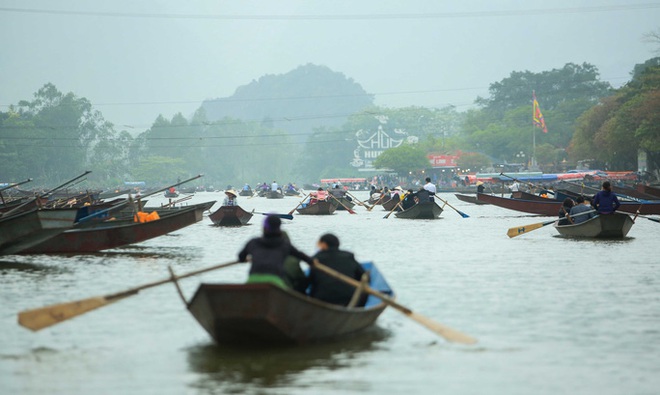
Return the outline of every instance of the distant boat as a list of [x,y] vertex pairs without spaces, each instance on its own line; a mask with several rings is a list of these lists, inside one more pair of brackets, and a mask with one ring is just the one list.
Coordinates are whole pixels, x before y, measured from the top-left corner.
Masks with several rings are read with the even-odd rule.
[[335,212],[336,208],[331,202],[325,201],[317,201],[316,203],[302,207],[297,209],[298,213],[302,215],[330,215]]
[[254,215],[251,213],[246,211],[239,206],[222,206],[214,212],[209,215],[209,217],[215,225],[220,226],[237,226],[246,225],[252,217]]
[[395,217],[406,219],[438,219],[443,211],[441,207],[434,202],[427,201],[418,203],[411,207],[405,210],[395,213]]

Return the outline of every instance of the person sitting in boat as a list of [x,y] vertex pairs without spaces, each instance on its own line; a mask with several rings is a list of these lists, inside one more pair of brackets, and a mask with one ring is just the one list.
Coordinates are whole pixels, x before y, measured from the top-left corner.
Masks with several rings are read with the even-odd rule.
[[276,191],[280,188],[276,181],[274,180],[271,185],[271,191]]
[[567,197],[563,202],[561,207],[558,213],[559,220],[557,225],[567,225],[572,224],[572,218],[570,218],[569,214],[575,203],[572,199]]
[[263,236],[251,239],[238,254],[238,260],[241,262],[247,262],[248,256],[250,256],[251,264],[247,283],[270,283],[283,288],[289,288],[286,282],[285,261],[288,256],[292,256],[304,261],[313,267],[313,259],[293,246],[284,238],[280,229],[281,225],[281,219],[275,215],[270,215],[265,218],[263,225]]
[[251,190],[251,189],[250,185],[246,183],[243,187],[243,191],[250,192]]
[[576,197],[576,205],[571,208],[569,213],[570,217],[573,221],[573,224],[578,224],[587,221],[587,220],[596,216],[596,212],[593,212],[593,208],[590,201],[582,196]]
[[611,214],[615,212],[621,205],[615,193],[611,189],[611,185],[609,181],[605,181],[602,185],[602,190],[597,193],[594,197],[592,203],[593,207],[597,210],[599,214]]
[[433,201],[431,196],[427,189],[426,190],[423,186],[415,194],[416,199],[417,197],[417,202],[426,202]]
[[[294,290],[303,294],[305,294],[309,284],[309,280],[300,266],[300,259],[291,255],[285,258],[284,264],[285,280],[288,286]],[[286,231],[282,231],[282,236],[290,245],[290,240]]]
[[482,181],[478,181],[476,184],[477,188],[477,193],[484,193],[485,187],[484,188],[484,183]]
[[223,206],[238,206],[237,199],[238,194],[235,190],[231,189],[230,189],[225,191],[226,196],[223,201]]
[[[356,260],[353,254],[347,251],[343,251],[339,249],[340,243],[338,238],[332,234],[324,234],[320,238],[317,244],[320,250],[314,257],[319,262],[349,277],[359,281],[365,272],[361,265]],[[310,296],[328,303],[336,304],[346,306],[351,301],[355,288],[328,275],[317,270],[312,270],[309,277],[310,287]],[[366,293],[357,305],[362,307],[366,301]]]
[[415,198],[415,194],[412,189],[409,189],[402,201],[401,205],[403,210],[406,210],[412,207],[416,204]]
[[516,181],[514,181],[509,187],[511,192],[518,192],[520,189],[519,183]]
[[390,198],[391,199],[395,199],[398,201],[400,201],[403,195],[402,191],[403,191],[401,187],[399,186],[396,187],[390,190],[391,193]]

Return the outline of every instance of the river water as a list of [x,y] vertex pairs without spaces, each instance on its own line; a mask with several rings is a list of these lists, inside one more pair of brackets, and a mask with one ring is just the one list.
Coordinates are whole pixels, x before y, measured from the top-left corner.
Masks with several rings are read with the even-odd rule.
[[[261,215],[257,215],[243,228],[216,228],[208,218],[178,232],[136,245],[97,254],[73,256],[0,256],[0,393],[5,394],[329,394],[340,393],[383,394],[657,394],[660,390],[660,259],[658,255],[660,224],[639,218],[626,239],[615,241],[561,239],[550,225],[510,240],[505,234],[509,227],[545,221],[547,217],[529,216],[492,206],[476,206],[461,202],[449,193],[440,195],[471,218],[463,218],[447,206],[440,220],[417,221],[383,217],[385,213],[379,206],[370,212],[356,205],[355,216],[343,211],[331,216],[297,216],[283,225],[296,247],[313,254],[317,237],[326,232],[337,233],[344,249],[353,251],[359,260],[374,260],[397,294],[400,303],[432,319],[479,339],[474,347],[449,343],[395,310],[388,308],[371,329],[343,340],[302,347],[250,349],[216,345],[186,310],[172,284],[166,284],[33,334],[16,323],[16,314],[22,310],[116,292],[166,277],[168,264],[179,273],[234,260],[245,241],[260,234]],[[238,265],[180,281],[185,295],[191,297],[200,281],[237,282],[245,280],[248,266]],[[290,197],[278,200],[240,198],[243,209],[287,213],[300,200]],[[223,199],[223,193],[198,193],[189,203]]]

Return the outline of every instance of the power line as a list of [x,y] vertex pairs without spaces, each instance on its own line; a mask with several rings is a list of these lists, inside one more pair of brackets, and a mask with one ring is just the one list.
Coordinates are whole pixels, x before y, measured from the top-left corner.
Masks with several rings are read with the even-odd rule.
[[432,13],[406,13],[384,14],[338,14],[332,15],[310,14],[306,15],[284,14],[239,14],[233,15],[211,14],[187,14],[153,13],[109,12],[42,9],[0,7],[0,12],[53,15],[63,16],[85,16],[121,18],[174,19],[205,20],[249,20],[261,21],[266,20],[281,21],[302,21],[315,20],[338,21],[391,20],[411,20],[465,18],[484,18],[543,15],[574,14],[621,11],[644,10],[660,8],[660,3],[642,3],[638,4],[605,5],[597,6],[551,8],[539,9],[503,10]]

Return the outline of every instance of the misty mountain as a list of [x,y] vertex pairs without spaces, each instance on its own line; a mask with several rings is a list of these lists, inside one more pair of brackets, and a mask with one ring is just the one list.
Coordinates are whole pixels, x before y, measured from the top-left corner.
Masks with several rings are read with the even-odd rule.
[[298,141],[303,141],[318,127],[339,127],[345,122],[348,116],[373,104],[373,95],[368,94],[359,83],[339,72],[336,72],[325,66],[306,64],[284,74],[268,74],[246,85],[238,87],[232,96],[204,101],[202,105],[209,121],[216,121],[227,117],[259,122],[266,127],[287,130]]

